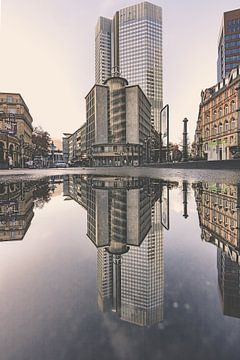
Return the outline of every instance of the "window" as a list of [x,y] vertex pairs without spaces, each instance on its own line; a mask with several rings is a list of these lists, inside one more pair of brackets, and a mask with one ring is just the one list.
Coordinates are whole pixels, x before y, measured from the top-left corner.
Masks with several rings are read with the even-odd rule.
[[235,103],[233,100],[231,103],[231,112],[234,112],[235,110]]
[[235,119],[232,119],[231,122],[231,129],[235,129],[236,125]]

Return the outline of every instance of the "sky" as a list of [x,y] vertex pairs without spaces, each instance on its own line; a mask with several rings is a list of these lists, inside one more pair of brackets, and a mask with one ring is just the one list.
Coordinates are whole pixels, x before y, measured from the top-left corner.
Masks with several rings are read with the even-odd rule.
[[[135,0],[87,0],[0,0],[1,8],[0,43],[0,92],[16,92],[21,93],[30,110],[35,126],[39,125],[49,132],[52,138],[61,138],[64,132],[73,132],[84,123],[86,117],[85,112],[85,97],[94,84],[94,40],[95,26],[99,16],[112,17],[116,10],[140,2]],[[239,0],[154,0],[153,3],[162,7],[163,11],[163,44],[164,104],[170,104],[170,141],[181,142],[182,138],[183,125],[182,121],[186,116],[189,120],[190,139],[192,141],[198,114],[201,90],[214,85],[217,81],[217,43],[223,12],[239,8]]]

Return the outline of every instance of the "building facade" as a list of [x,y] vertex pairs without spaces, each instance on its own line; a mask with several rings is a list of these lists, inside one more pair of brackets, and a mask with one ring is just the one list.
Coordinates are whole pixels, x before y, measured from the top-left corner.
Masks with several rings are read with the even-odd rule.
[[209,88],[202,92],[198,118],[195,134],[196,157],[203,158],[209,160],[225,160],[232,159],[240,150],[240,139],[239,135],[240,127],[240,114],[239,110],[240,106],[240,66],[232,70],[224,80],[210,88]]
[[98,166],[107,166],[138,165],[148,158],[147,151],[148,151],[147,142],[151,135],[151,104],[139,86],[128,86],[127,80],[117,76],[107,79],[104,85],[95,85],[86,97],[86,111],[87,115],[86,128],[86,152],[91,164]]
[[225,12],[223,16],[222,23],[219,36],[218,45],[217,75],[218,83],[227,76],[230,71],[240,65],[240,9],[236,9],[236,10]]
[[151,104],[151,115],[152,125],[160,132],[160,111],[162,107],[163,98],[162,51],[162,8],[148,2],[143,2],[117,11],[112,20],[101,17],[98,21],[95,34],[95,76],[97,84],[103,84],[110,74],[116,75],[120,75],[127,79],[130,85],[139,85],[148,98]]
[[31,160],[32,152],[32,133],[33,129],[32,124],[33,120],[26,104],[20,94],[12,93],[0,93],[0,161],[1,167],[8,167],[10,157],[14,167],[23,167],[26,161]]
[[63,139],[62,137],[63,157],[63,161],[70,164],[83,164],[83,163],[86,158],[86,123],[84,123],[80,128],[76,130],[73,134],[65,133]]

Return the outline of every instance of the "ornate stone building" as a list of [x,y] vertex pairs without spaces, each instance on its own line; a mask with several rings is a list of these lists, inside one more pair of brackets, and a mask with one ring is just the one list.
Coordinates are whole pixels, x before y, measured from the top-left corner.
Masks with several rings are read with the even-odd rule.
[[8,167],[9,157],[13,160],[13,167],[24,166],[25,162],[31,159],[32,149],[32,133],[33,129],[32,124],[33,120],[31,116],[28,108],[21,95],[16,93],[5,93],[1,92],[0,95],[0,167],[4,168]]
[[240,106],[240,67],[238,67],[231,71],[225,79],[212,87],[202,91],[197,124],[195,135],[196,156],[210,160],[225,160],[232,159],[236,153],[240,152],[240,138],[239,134],[240,128],[240,114],[239,110]]

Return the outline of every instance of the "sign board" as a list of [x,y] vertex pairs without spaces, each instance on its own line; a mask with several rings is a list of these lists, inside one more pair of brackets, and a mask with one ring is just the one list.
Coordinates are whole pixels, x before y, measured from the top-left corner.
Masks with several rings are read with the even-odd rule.
[[162,226],[168,230],[169,230],[169,189],[167,185],[166,185],[162,187],[161,202],[161,222]]
[[162,142],[162,146],[164,147],[168,147],[169,143],[169,105],[165,105],[167,106],[163,107],[160,113],[160,127]]

